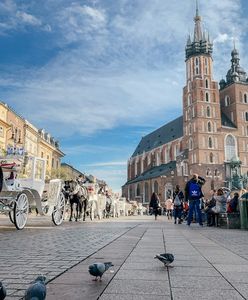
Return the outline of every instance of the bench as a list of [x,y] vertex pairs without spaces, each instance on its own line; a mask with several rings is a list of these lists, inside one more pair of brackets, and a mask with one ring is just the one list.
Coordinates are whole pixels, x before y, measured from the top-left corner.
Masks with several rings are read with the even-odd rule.
[[228,229],[239,229],[241,228],[240,221],[240,213],[238,212],[234,212],[232,213],[223,213],[215,214],[215,223],[217,227]]

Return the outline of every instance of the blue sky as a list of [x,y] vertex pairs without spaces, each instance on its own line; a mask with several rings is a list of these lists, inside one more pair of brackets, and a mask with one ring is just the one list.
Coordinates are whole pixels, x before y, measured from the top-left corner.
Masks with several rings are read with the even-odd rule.
[[[39,128],[44,128],[60,140],[61,148],[66,154],[64,161],[73,165],[80,170],[106,180],[116,192],[126,182],[126,163],[142,136],[182,114],[182,91],[185,81],[184,51],[187,35],[193,32],[195,8],[195,0],[179,0],[175,1],[163,0],[69,0],[0,0],[0,99],[8,104]],[[214,43],[214,70],[215,78],[218,82],[225,75],[230,65],[230,53],[233,47],[233,37],[240,52],[241,64],[248,71],[248,56],[246,52],[248,45],[247,1],[233,0],[199,0],[200,13],[203,18],[203,26],[209,31]]]

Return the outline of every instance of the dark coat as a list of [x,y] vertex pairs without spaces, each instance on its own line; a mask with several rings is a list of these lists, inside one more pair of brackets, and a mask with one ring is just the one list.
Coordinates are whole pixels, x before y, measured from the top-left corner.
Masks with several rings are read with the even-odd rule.
[[158,196],[155,194],[154,193],[151,197],[150,203],[149,206],[150,207],[154,208],[152,209],[157,209],[160,205]]

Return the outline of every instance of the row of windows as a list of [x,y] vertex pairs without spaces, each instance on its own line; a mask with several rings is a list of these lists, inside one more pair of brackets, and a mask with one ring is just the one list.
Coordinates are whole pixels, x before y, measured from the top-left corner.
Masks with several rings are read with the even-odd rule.
[[[203,121],[202,126],[202,131],[205,132],[205,131],[210,132],[215,132],[217,131],[216,124],[214,121],[213,123],[209,121],[207,124],[207,126],[205,129],[205,124]],[[188,135],[192,135],[194,131],[195,133],[196,131],[195,123],[190,123],[189,125],[185,127],[185,134]],[[248,129],[248,126],[247,127]]]
[[[212,137],[208,137],[207,142],[208,140],[207,145],[207,146],[209,149],[213,149],[214,148],[214,144],[213,139]],[[194,149],[194,145],[193,138],[190,138],[189,141],[188,146],[189,144],[189,150],[193,150]],[[203,138],[203,142],[204,142],[203,146],[205,149],[205,138]]]
[[[195,109],[194,105],[193,107],[188,109],[188,110],[185,111],[185,119],[186,121],[190,120],[195,117],[196,117]],[[208,106],[207,105],[206,109],[202,106],[201,116],[205,116],[209,118],[211,117],[211,108]],[[213,111],[213,117],[215,117],[215,108],[212,109]]]
[[[247,93],[243,93],[245,94],[240,93],[240,102],[246,104],[248,104],[248,95]],[[224,105],[227,106],[231,105],[231,99],[229,95],[226,95],[224,99]]]

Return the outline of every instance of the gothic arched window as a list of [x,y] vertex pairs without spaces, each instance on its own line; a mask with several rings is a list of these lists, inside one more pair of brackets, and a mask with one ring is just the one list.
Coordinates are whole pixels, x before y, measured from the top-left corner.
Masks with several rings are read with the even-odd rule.
[[156,180],[154,183],[154,191],[157,195],[158,193],[158,183]]
[[196,57],[195,60],[195,75],[198,75],[199,73],[199,58]]
[[207,117],[211,117],[210,107],[208,105],[207,108]]
[[188,106],[190,106],[192,102],[191,99],[191,95],[189,93],[188,98]]
[[192,126],[190,122],[189,127],[189,135],[193,134],[192,133]]
[[230,104],[230,98],[227,94],[227,96],[225,96],[225,106],[229,106]]
[[213,148],[213,142],[211,137],[209,137],[208,140],[208,146],[209,148]]
[[141,192],[140,194],[140,186],[141,185],[137,184],[136,192],[136,196],[140,196]]
[[149,187],[147,181],[145,184],[145,202],[149,202]]
[[210,153],[209,159],[210,163],[213,163],[214,162],[214,158],[213,153]]
[[205,101],[208,102],[209,102],[209,94],[210,93],[206,92],[205,97]]
[[205,87],[208,88],[209,87],[208,80],[207,78],[205,82]]
[[207,126],[208,128],[208,132],[211,132],[212,130],[211,126],[211,122],[208,122]]
[[245,92],[244,97],[244,103],[246,103],[247,105],[248,101],[247,94]]
[[232,158],[236,157],[236,141],[234,137],[235,136],[233,136],[229,134],[229,135],[226,136],[225,141],[225,157],[226,161],[230,161]]
[[193,140],[191,137],[189,140],[189,150],[193,150]]
[[245,112],[245,121],[248,121],[248,112]]

